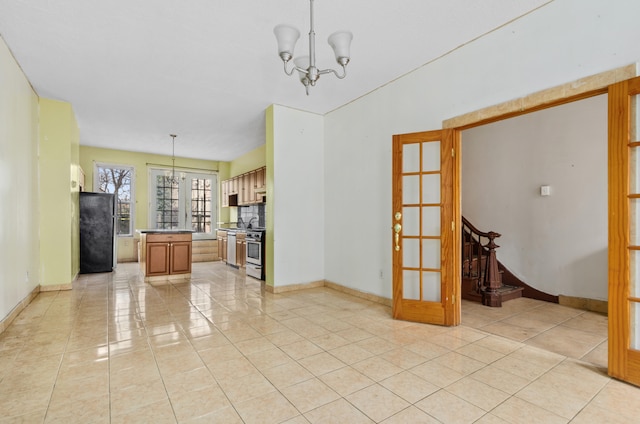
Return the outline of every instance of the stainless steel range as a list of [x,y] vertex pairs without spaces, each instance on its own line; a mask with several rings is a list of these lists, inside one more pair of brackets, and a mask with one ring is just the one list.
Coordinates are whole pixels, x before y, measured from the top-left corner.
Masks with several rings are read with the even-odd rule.
[[250,276],[261,280],[265,280],[264,254],[265,250],[265,229],[248,229],[246,233],[246,274]]

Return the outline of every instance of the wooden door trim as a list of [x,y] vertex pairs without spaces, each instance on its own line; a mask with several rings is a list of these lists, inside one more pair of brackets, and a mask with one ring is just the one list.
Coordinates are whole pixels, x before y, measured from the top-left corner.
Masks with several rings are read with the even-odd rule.
[[536,92],[519,98],[463,114],[443,121],[442,127],[463,130],[518,116],[603,94],[606,94],[610,85],[633,78],[638,76],[637,65],[635,63],[586,77],[554,87]]

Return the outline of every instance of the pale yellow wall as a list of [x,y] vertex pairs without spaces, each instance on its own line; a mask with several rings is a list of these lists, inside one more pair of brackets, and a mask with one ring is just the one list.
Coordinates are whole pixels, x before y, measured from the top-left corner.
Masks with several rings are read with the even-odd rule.
[[0,300],[0,322],[38,286],[40,257],[39,246],[39,217],[40,207],[38,193],[38,98],[4,42],[0,36],[0,199]]
[[71,143],[70,147],[71,151],[70,176],[71,184],[71,258],[71,269],[72,275],[78,275],[80,268],[80,248],[79,225],[79,179],[80,175],[79,168],[80,168],[79,161],[80,132],[74,114],[73,117],[73,123],[71,127]]
[[[273,105],[270,105],[265,112],[266,122],[266,139],[265,147],[267,202],[266,205],[266,237],[265,248],[267,252],[274,252],[273,222],[274,196],[274,124],[273,120],[274,116]],[[266,284],[274,286],[274,254],[268,254],[266,264]]]
[[40,116],[39,141],[40,202],[42,206],[42,212],[40,216],[40,286],[63,286],[71,284],[79,269],[79,255],[77,175],[74,162],[78,158],[79,132],[72,106],[65,102],[41,98],[39,102]]
[[[86,180],[85,191],[94,191],[94,182],[93,175],[95,162],[130,166],[134,167],[135,205],[134,229],[148,229],[148,207],[149,203],[148,192],[148,168],[172,167],[171,156],[133,152],[85,146],[80,146],[80,165],[85,172]],[[195,170],[218,171],[218,187],[221,180],[228,178],[228,165],[224,162],[175,157],[175,168],[190,168],[189,170]],[[118,261],[136,260],[136,245],[130,237],[119,237],[118,246]],[[220,204],[218,200],[218,208],[220,211]]]
[[[266,166],[266,144],[265,144],[235,159],[229,163],[229,178],[240,175],[261,167]],[[228,214],[228,218],[226,221],[222,219],[219,221],[226,222],[236,222],[238,209],[237,207],[229,207],[227,208],[223,208]]]
[[266,165],[266,144],[263,145],[237,158],[230,162],[230,178],[248,172]]

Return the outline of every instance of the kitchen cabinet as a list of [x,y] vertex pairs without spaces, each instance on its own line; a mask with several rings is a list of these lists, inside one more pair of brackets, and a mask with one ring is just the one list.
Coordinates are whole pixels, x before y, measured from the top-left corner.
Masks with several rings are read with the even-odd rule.
[[229,181],[229,193],[227,194],[231,195],[238,194],[239,192],[239,185],[238,180],[237,178],[233,178],[227,181]]
[[236,265],[239,267],[246,267],[246,233],[238,232],[236,235]]
[[266,167],[258,168],[255,172],[255,188],[254,190],[257,194],[261,192],[264,192],[266,188]]
[[228,207],[229,205],[229,180],[226,180],[221,182],[221,206],[224,207]]
[[249,172],[238,177],[239,181],[239,189],[240,190],[238,205],[249,205],[255,203],[255,189],[254,185],[255,177],[255,172]]
[[218,230],[216,234],[218,245],[218,252],[219,260],[226,262],[227,260],[227,244],[228,240],[227,235],[227,231],[224,231]]
[[190,278],[192,258],[192,232],[175,232],[161,231],[155,232],[151,231],[141,232],[140,245],[141,259],[140,257],[141,270],[144,274],[146,282],[151,282],[160,281],[165,279]]
[[264,203],[265,199],[264,197],[266,190],[266,167],[263,167],[221,182],[221,203],[222,207],[236,206],[240,205],[242,206],[260,203]]

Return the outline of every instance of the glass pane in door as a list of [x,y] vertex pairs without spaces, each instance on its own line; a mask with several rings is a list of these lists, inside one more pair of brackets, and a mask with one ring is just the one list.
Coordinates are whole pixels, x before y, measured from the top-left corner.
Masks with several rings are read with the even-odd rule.
[[439,204],[441,200],[440,191],[440,174],[426,174],[422,176],[422,204]]
[[420,273],[417,271],[403,270],[403,299],[416,300],[420,300]]
[[415,175],[410,175],[408,176],[403,176],[403,187],[402,200],[403,204],[420,204],[420,180],[419,176]]
[[413,207],[404,207],[402,220],[403,224],[402,233],[405,236],[420,236],[420,219],[419,215],[420,207]]
[[630,348],[636,350],[640,350],[640,303],[636,302],[631,302],[630,307]]
[[423,300],[428,301],[437,302],[441,302],[441,272],[423,272]]
[[402,243],[403,259],[403,268],[420,268],[420,244],[419,239],[411,239],[403,238]]
[[424,143],[423,146],[423,153],[422,157],[423,162],[422,169],[423,172],[436,171],[440,171],[440,165],[441,161],[440,154],[441,145],[440,141],[432,141],[434,142]]
[[412,144],[404,144],[403,147],[402,157],[403,157],[403,166],[402,172],[405,173],[420,172],[420,144],[414,143]]
[[440,206],[429,206],[421,208],[423,212],[422,216],[422,220],[423,224],[422,233],[423,236],[440,236],[441,232],[441,210]]

